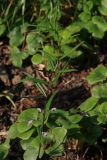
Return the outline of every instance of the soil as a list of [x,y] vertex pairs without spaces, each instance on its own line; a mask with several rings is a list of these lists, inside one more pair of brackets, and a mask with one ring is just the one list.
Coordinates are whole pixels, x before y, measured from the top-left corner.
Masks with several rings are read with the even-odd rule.
[[[41,73],[40,71],[39,73],[37,66],[32,65],[30,62],[30,57],[23,63],[23,67],[21,68],[17,68],[13,66],[11,62],[9,49],[8,45],[2,44],[0,47],[0,142],[3,142],[7,136],[7,133],[9,128],[11,124],[15,122],[19,114],[24,110],[31,107],[38,107],[43,108],[48,98],[51,94],[53,92],[56,90],[58,91],[57,95],[53,104],[52,107],[58,107],[62,109],[67,110],[73,107],[77,107],[78,106],[90,96],[90,87],[85,79],[85,78],[93,68],[91,67],[93,66],[86,65],[83,69],[79,70],[78,69],[80,66],[78,64],[70,65],[69,67],[73,68],[77,68],[77,69],[77,71],[62,74],[58,81],[59,82],[55,85],[50,87],[44,86],[43,86],[45,89],[47,94],[47,98],[44,97],[39,91],[33,83],[27,81],[23,83],[20,83],[20,79],[21,81],[26,75],[26,73],[33,75],[37,78],[39,74],[39,77],[50,82],[54,74],[53,75],[50,73],[45,71]],[[58,157],[52,158],[45,156],[41,159],[46,160],[100,160],[105,160],[107,159],[106,148],[107,146],[98,142],[98,145],[100,145],[100,147],[85,145],[81,148],[76,147],[77,143],[69,141],[65,145],[65,154],[60,157]],[[23,160],[22,156],[23,152],[20,146],[19,141],[17,138],[16,140],[11,142],[11,148],[6,160]],[[6,96],[10,96],[14,102],[15,106],[6,98]],[[104,62],[106,62],[107,60],[105,56]]]

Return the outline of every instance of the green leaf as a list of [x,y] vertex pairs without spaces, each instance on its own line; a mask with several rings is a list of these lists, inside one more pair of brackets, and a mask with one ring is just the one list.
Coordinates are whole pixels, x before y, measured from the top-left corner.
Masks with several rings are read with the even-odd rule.
[[65,111],[61,109],[52,110],[51,108],[51,112],[52,116],[57,115],[59,118],[59,116],[68,118],[69,116],[69,115],[68,111]]
[[11,59],[14,66],[19,67],[23,66],[22,65],[22,54],[19,49],[15,46],[14,46],[10,48],[11,55]]
[[15,123],[11,125],[8,132],[8,138],[11,139],[16,139],[14,138],[18,137],[19,134],[17,128],[17,123]]
[[98,8],[99,11],[102,15],[107,16],[107,6],[102,5],[101,4]]
[[97,98],[107,98],[107,83],[99,85],[93,87],[91,91],[92,95],[93,96]]
[[49,45],[45,45],[43,48],[43,51],[49,54],[54,55],[55,51],[54,47]]
[[42,45],[42,40],[43,42],[41,35],[35,32],[30,32],[27,36],[26,40],[28,49],[30,49],[28,50],[34,54],[37,50],[40,45],[41,43]]
[[64,54],[65,55],[60,58],[62,59],[66,57],[74,58],[78,57],[83,53],[80,51],[78,51],[73,48],[69,47],[71,46],[65,45],[60,47],[62,48],[61,49]]
[[[73,34],[78,33],[80,30],[81,29],[79,25],[76,25],[79,23],[74,22],[76,23],[73,23],[67,27],[66,26],[66,30],[68,30],[70,35]],[[63,35],[62,34],[62,36],[63,36]]]
[[79,107],[82,112],[87,112],[91,110],[96,106],[98,99],[95,97],[91,97],[89,98],[84,102],[79,106],[81,107]]
[[5,32],[6,28],[7,27],[3,24],[0,24],[0,36]]
[[9,32],[9,36],[8,34],[10,40],[9,41],[10,45],[13,46],[17,46],[21,45],[24,39],[24,36],[22,32],[21,31],[21,27],[23,26],[16,26],[18,27],[14,27],[10,33]]
[[91,15],[88,13],[82,12],[79,16],[79,17],[82,22],[86,22],[89,23],[87,22],[91,19]]
[[38,115],[38,119],[34,121],[33,122],[33,126],[37,127],[41,125],[43,125],[43,123],[44,117],[43,112],[40,112]]
[[107,8],[107,1],[106,0],[102,0],[101,3],[103,5]]
[[[29,108],[31,109],[28,109],[24,111],[20,114],[18,118],[18,122],[28,122],[28,126],[31,121],[33,122],[33,120],[37,120],[38,116],[38,110],[34,108]],[[32,122],[32,124],[33,124],[33,123]]]
[[60,116],[56,118],[55,123],[58,125],[56,126],[61,126],[65,128],[66,129],[70,129],[72,124],[70,120],[65,118],[66,117],[60,117]]
[[93,7],[93,1],[88,1],[83,5],[84,7],[84,12],[87,12],[85,13],[90,12],[91,12],[91,11]]
[[57,127],[52,129],[52,134],[54,138],[53,141],[54,139],[57,144],[58,145],[62,143],[63,142],[66,135],[67,131],[65,128],[61,127]]
[[91,19],[87,24],[86,23],[84,27],[91,33],[92,33],[92,36],[100,39],[103,38],[104,34],[104,33],[98,26],[98,25],[92,23]]
[[44,57],[43,56],[39,54],[36,54],[32,56],[31,60],[33,64],[40,64],[44,61]]
[[106,114],[100,114],[97,118],[97,120],[99,123],[100,124],[107,124],[107,118]]
[[53,141],[54,141],[53,145],[52,145],[45,150],[46,153],[50,155],[54,155],[64,151],[62,143],[63,142],[66,135],[67,131],[65,128],[61,127],[55,127],[57,128],[53,128],[51,132],[52,133],[48,133],[52,136],[50,137],[53,137]]
[[[40,136],[35,137],[37,138],[33,138],[29,139],[32,141],[26,140],[28,141],[21,141],[22,148],[25,150],[26,150],[24,154],[24,160],[30,160],[28,159],[32,160],[36,160],[38,156],[40,158],[43,156],[44,152],[44,150],[42,146],[41,145],[40,138],[41,140]],[[43,146],[43,143],[42,144]],[[32,153],[33,152],[35,153]]]
[[69,118],[70,122],[75,124],[76,123],[80,122],[80,121],[82,118],[82,116],[78,114],[73,114],[75,115],[69,116]]
[[24,156],[24,160],[37,160],[38,156],[39,148],[35,148],[37,149],[31,147],[25,151]]
[[101,3],[98,8],[100,13],[105,16],[107,16],[107,1],[106,0],[102,0]]
[[22,58],[23,60],[27,58],[29,57],[27,56],[31,55],[25,50],[25,51],[20,52],[22,53]]
[[18,137],[24,140],[25,140],[29,139],[35,130],[34,128],[26,132],[22,133],[20,133]]
[[74,33],[75,34],[79,32],[81,28],[77,23],[74,23],[70,25],[63,29],[58,31],[58,34],[61,41],[61,45],[69,44],[76,41]]
[[30,139],[24,140],[20,140],[20,143],[23,150],[27,150],[31,144],[34,139],[33,137],[28,138]]
[[101,114],[107,114],[107,102],[105,102],[100,105],[98,105],[98,110],[99,110]]
[[95,69],[87,76],[86,80],[88,80],[88,82],[92,85],[97,83],[100,82],[104,81],[107,77],[107,67],[103,66],[104,65],[100,65]]
[[17,129],[19,133],[22,133],[27,131],[32,127],[33,123],[33,121],[31,119],[30,121],[26,121],[22,122],[24,121],[17,123]]
[[99,16],[93,16],[92,19],[93,24],[97,25],[100,30],[104,32],[107,31],[107,23],[104,19],[103,17]]
[[8,153],[10,148],[10,143],[9,145],[10,141],[8,138],[3,144],[0,144],[0,160],[4,160],[6,157]]

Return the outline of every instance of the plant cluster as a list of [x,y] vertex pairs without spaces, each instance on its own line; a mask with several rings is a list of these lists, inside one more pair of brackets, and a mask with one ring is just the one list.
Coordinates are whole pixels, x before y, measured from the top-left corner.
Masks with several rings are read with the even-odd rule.
[[[71,71],[66,69],[67,65],[71,59],[74,59],[83,55],[84,48],[93,49],[93,45],[86,43],[86,38],[90,40],[95,39],[95,41],[103,38],[107,30],[107,4],[106,0],[99,1],[95,0],[80,0],[75,3],[73,19],[64,26],[61,20],[65,14],[65,3],[61,0],[33,0],[28,2],[24,0],[15,1],[17,0],[3,1],[1,0],[0,36],[5,37],[9,39],[9,46],[11,54],[11,59],[14,66],[19,67],[23,66],[23,61],[30,56],[32,64],[44,64],[47,71],[58,72],[55,79],[59,78],[61,73]],[[11,140],[18,138],[20,142],[21,146],[24,151],[24,155],[23,156],[24,160],[35,160],[42,157],[45,154],[52,156],[61,155],[64,151],[64,143],[68,140],[76,139],[82,142],[81,144],[87,143],[93,145],[97,145],[97,139],[101,137],[102,142],[107,142],[107,137],[103,133],[107,123],[107,67],[100,65],[88,75],[86,79],[91,86],[91,96],[77,108],[72,108],[66,112],[65,110],[51,107],[52,100],[55,98],[56,92],[51,96],[43,110],[39,108],[31,108],[24,111],[20,114],[16,122],[10,127],[6,141],[0,145],[0,159],[4,160],[9,152]],[[42,84],[49,84],[43,80],[39,80],[27,74],[26,80],[30,80],[34,82],[44,96],[47,96],[41,85]],[[59,71],[57,68],[58,63],[63,61],[65,62],[64,68]],[[69,0],[65,0],[69,7],[71,3]],[[13,103],[14,102],[9,99]]]
[[102,134],[107,123],[107,93],[106,95],[107,89],[107,83],[105,82],[107,77],[107,68],[102,65],[100,65],[87,76],[87,81],[88,79],[89,84],[93,86],[91,90],[91,92],[92,96],[90,97],[84,102],[76,109],[72,108],[70,110],[66,111],[56,108],[51,108],[51,104],[54,97],[55,97],[56,93],[55,93],[51,96],[43,110],[39,108],[34,108],[28,109],[22,112],[19,116],[17,121],[11,126],[9,130],[8,137],[5,143],[0,146],[0,152],[1,152],[0,156],[5,158],[8,152],[9,148],[9,144],[10,140],[17,138],[21,139],[20,140],[20,143],[24,151],[24,159],[29,160],[32,156],[32,160],[37,160],[35,159],[40,158],[45,154],[47,154],[51,156],[61,155],[64,151],[64,142],[65,142],[69,139],[73,140],[74,139],[80,140],[81,144],[87,143],[92,145],[96,145],[98,137],[102,137],[102,142],[106,142],[107,141],[107,137],[106,136],[102,136]]

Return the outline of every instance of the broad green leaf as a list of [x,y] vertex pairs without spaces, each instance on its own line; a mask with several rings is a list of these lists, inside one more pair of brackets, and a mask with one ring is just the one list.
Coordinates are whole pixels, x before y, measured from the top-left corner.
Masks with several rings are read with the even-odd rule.
[[107,124],[107,118],[106,114],[100,114],[97,118],[97,120],[99,123],[100,124]]
[[79,32],[81,28],[80,25],[76,24],[78,23],[74,23],[70,25],[63,29],[58,31],[58,34],[61,41],[61,45],[69,44],[70,43],[75,42],[76,39],[75,38],[74,34]]
[[66,135],[67,131],[65,128],[61,127],[57,127],[52,129],[52,134],[54,138],[53,140],[55,140],[57,144],[58,145],[59,145],[63,142]]
[[11,55],[11,59],[14,66],[19,67],[23,66],[22,65],[22,54],[19,49],[15,46],[14,46],[10,48]]
[[96,106],[98,99],[95,97],[91,97],[89,98],[84,102],[79,106],[81,107],[79,107],[82,112],[87,112],[91,110]]
[[107,83],[103,84],[101,84],[93,87],[91,91],[92,95],[93,96],[97,98],[107,98]]
[[91,72],[90,73],[87,77],[86,80],[88,80],[88,82],[92,85],[96,83],[104,81],[107,77],[107,67],[103,66],[104,65],[99,65],[98,67]]
[[35,53],[37,50],[39,46],[42,42],[43,41],[41,35],[37,34],[39,33],[34,32],[30,32],[27,36],[26,40],[29,51],[32,51],[30,52]]
[[76,108],[71,108],[69,111],[70,114],[74,114],[78,113],[78,109]]
[[101,3],[101,4],[107,8],[107,1],[106,0],[102,0]]
[[93,7],[93,1],[88,1],[83,5],[84,9],[84,12],[88,13],[86,12],[91,12],[91,10]]
[[29,55],[29,54],[26,50],[21,52],[22,56],[22,58],[23,60],[27,58]]
[[37,120],[38,116],[38,110],[34,108],[29,108],[31,109],[28,109],[24,111],[20,114],[18,118],[18,122],[27,122],[28,124],[28,126],[31,122],[32,121],[33,123],[33,120]]
[[99,110],[98,111],[98,106],[95,107],[95,108],[89,111],[88,110],[88,115],[92,116],[90,117],[99,116],[97,115],[101,114]]
[[[43,156],[44,152],[44,150],[42,146],[41,145],[40,138],[41,140],[40,136],[36,136],[38,137],[31,139],[31,141],[27,140],[28,141],[22,141],[21,144],[23,149],[26,150],[24,154],[24,160],[30,160],[28,159],[32,160],[36,160],[38,156],[40,158]],[[35,153],[31,155],[32,152],[33,152]],[[43,143],[42,144],[43,146]]]
[[44,59],[44,56],[40,55],[41,54],[36,54],[32,56],[31,60],[33,64],[39,64],[43,63]]
[[61,109],[54,109],[56,110],[52,109],[51,108],[51,113],[53,117],[55,115],[68,118],[69,116],[69,115],[68,111],[65,111]]
[[60,47],[62,48],[61,49],[64,54],[65,55],[60,58],[62,59],[66,57],[74,58],[78,57],[83,53],[80,51],[78,51],[73,48],[69,47],[71,46],[65,45]]
[[103,17],[99,16],[93,16],[92,19],[93,24],[97,25],[99,29],[100,29],[104,32],[107,31],[107,23],[104,19]]
[[77,24],[79,23],[74,22],[76,23],[73,23],[67,27],[66,28],[69,32],[70,36],[72,34],[78,33],[80,30],[81,29],[79,25]]
[[40,114],[39,112],[38,119],[34,121],[33,122],[33,126],[37,127],[44,124],[43,123],[44,116],[42,111]]
[[17,46],[21,45],[22,41],[23,43],[24,37],[24,36],[22,32],[21,31],[21,27],[23,26],[18,26],[14,28],[13,28],[11,32],[8,34],[10,35],[8,35],[10,40],[9,41],[10,45],[13,46]]
[[79,16],[79,17],[82,22],[86,22],[89,23],[87,22],[91,19],[91,15],[88,13],[82,12]]
[[27,149],[24,154],[24,160],[37,160],[39,151],[39,148],[35,148],[31,147]]
[[85,28],[90,32],[88,33],[92,33],[92,36],[100,39],[103,38],[104,34],[104,32],[95,24],[93,24],[91,20],[89,22],[84,24],[84,28]]
[[56,52],[55,51],[54,47],[53,47],[49,45],[45,45],[43,48],[44,52],[46,52],[52,55]]
[[76,123],[80,122],[80,121],[82,118],[82,116],[78,114],[73,114],[75,115],[69,116],[69,118],[70,122],[75,124]]
[[99,110],[101,114],[107,114],[107,102],[105,102],[100,105],[98,105],[98,110]]
[[24,121],[17,123],[17,129],[19,133],[22,133],[27,131],[31,128],[33,124],[33,120],[28,120],[30,121]]
[[68,119],[64,117],[60,117],[60,116],[56,118],[55,123],[58,125],[56,126],[61,126],[65,128],[66,129],[70,129],[72,124],[72,121],[71,123],[70,118]]
[[100,5],[98,8],[99,11],[102,15],[107,16],[107,6],[104,5]]
[[61,127],[55,127],[57,128],[53,128],[51,133],[48,134],[52,134],[53,139],[54,143],[53,145],[49,147],[45,150],[47,154],[52,155],[54,155],[60,153],[64,151],[63,146],[62,144],[66,135],[67,131],[65,128]]
[[14,138],[18,137],[19,134],[17,128],[17,123],[15,123],[11,125],[8,132],[8,138],[12,139],[16,139]]
[[28,138],[30,139],[24,140],[20,140],[20,143],[23,150],[27,150],[27,147],[28,149],[34,139],[33,137]]
[[26,132],[22,133],[20,133],[18,137],[24,140],[28,140],[31,136],[35,130],[34,128]]

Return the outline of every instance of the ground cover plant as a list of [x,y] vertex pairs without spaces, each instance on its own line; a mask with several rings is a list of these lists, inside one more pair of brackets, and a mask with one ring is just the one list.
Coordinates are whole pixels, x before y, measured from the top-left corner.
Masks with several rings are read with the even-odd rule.
[[0,160],[8,160],[12,159],[19,160],[36,160],[41,159],[52,160],[75,160],[80,159],[84,160],[93,159],[107,159],[106,149],[107,143],[107,138],[106,134],[107,126],[107,57],[106,53],[107,19],[107,4],[106,0],[96,1],[98,0],[80,0],[76,1],[70,0],[34,0],[30,1],[22,0],[17,1],[15,0],[0,0],[0,7],[1,11],[0,16],[0,82],[0,145]]

